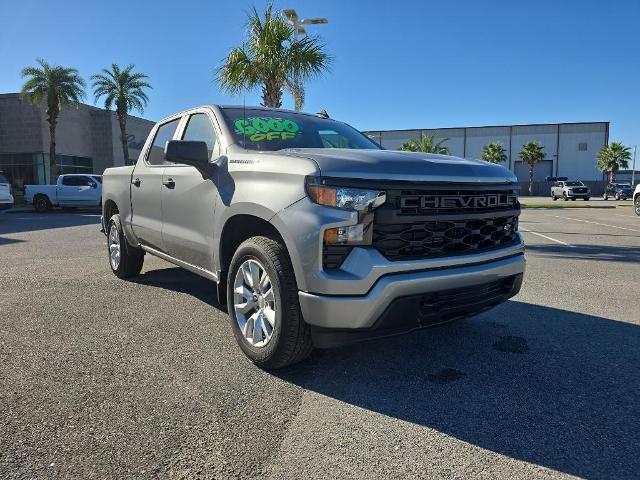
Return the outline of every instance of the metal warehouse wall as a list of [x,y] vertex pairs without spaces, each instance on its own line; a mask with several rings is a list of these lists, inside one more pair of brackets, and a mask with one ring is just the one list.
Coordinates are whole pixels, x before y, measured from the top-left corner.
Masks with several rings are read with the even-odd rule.
[[436,136],[437,141],[448,139],[446,143],[452,155],[468,158],[479,158],[483,148],[486,144],[498,141],[502,143],[507,153],[508,159],[505,165],[513,171],[521,182],[528,181],[528,166],[519,161],[518,154],[524,144],[531,141],[538,141],[545,146],[546,160],[534,168],[534,180],[542,181],[546,176],[566,176],[572,179],[587,181],[603,181],[603,175],[596,167],[596,155],[602,146],[608,143],[609,122],[586,122],[584,123],[544,124],[428,129],[381,131],[364,132],[387,149],[398,149],[409,139],[419,137],[421,132]]

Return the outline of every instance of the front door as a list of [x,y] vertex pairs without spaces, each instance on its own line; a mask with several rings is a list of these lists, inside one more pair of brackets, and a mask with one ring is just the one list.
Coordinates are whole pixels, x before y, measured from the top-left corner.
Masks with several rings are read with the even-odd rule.
[[[213,271],[213,235],[214,213],[217,195],[217,189],[212,179],[203,179],[201,173],[192,166],[174,164],[166,166],[163,175],[162,195],[163,213],[163,240],[167,253],[180,260],[209,271]],[[207,143],[211,161],[219,156],[219,146],[213,120],[207,110],[189,115],[182,137],[183,140],[202,141]]]
[[173,139],[180,120],[180,116],[159,126],[156,131],[153,142],[145,156],[137,162],[131,180],[132,217],[131,222],[133,231],[141,243],[161,251],[166,251],[162,239],[162,182],[166,164],[164,157],[164,150],[166,142]]

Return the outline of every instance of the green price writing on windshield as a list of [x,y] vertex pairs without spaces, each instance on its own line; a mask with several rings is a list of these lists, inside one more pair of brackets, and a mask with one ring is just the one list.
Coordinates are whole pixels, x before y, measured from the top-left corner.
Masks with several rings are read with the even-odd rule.
[[263,140],[272,140],[279,139],[286,140],[294,138],[300,127],[296,122],[288,119],[283,120],[275,118],[254,118],[250,119],[239,119],[235,121],[234,125],[239,132],[248,136],[251,141],[255,142]]

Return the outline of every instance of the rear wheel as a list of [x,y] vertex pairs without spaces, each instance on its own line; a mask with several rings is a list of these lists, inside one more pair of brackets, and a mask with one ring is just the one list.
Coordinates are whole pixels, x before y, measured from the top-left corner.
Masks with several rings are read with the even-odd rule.
[[114,274],[120,278],[128,278],[139,274],[142,268],[144,260],[144,250],[129,245],[124,235],[119,214],[114,214],[109,221],[107,232],[107,243],[110,266]]
[[634,210],[636,214],[636,215],[640,216],[640,195],[638,195],[635,199],[634,206]]
[[589,201],[590,199],[590,197],[584,197],[584,201]]
[[227,283],[227,295],[228,309],[232,328],[237,341],[244,354],[255,364],[266,369],[277,369],[299,362],[310,354],[312,346],[309,326],[303,320],[298,299],[298,291],[292,266],[285,247],[281,242],[270,238],[258,236],[248,239],[239,246],[231,262]]
[[608,196],[605,192],[603,195],[603,200],[607,201],[608,200]]
[[49,211],[53,207],[49,199],[46,195],[36,195],[33,201],[34,207],[37,212],[42,213]]
[[616,193],[615,195],[615,199],[619,201],[620,200],[623,198],[621,197],[620,193]]
[[551,197],[552,201],[556,201],[557,199],[557,197],[553,194],[551,194]]

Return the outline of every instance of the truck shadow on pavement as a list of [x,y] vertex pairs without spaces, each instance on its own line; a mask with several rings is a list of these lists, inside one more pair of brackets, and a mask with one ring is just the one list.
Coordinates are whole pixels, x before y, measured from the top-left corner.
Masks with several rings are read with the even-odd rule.
[[510,300],[496,309],[474,318],[404,336],[374,341],[330,351],[317,351],[310,360],[273,374],[304,388],[352,405],[433,429],[482,448],[510,457],[586,478],[637,478],[640,467],[638,448],[640,441],[640,326],[604,318]]
[[[348,404],[433,429],[471,444],[509,457],[586,478],[636,478],[640,469],[640,428],[640,326],[590,315],[515,301],[510,301],[480,316],[411,334],[347,346],[339,349],[317,351],[305,362],[271,374],[292,384]],[[130,281],[189,294],[220,310],[213,283],[178,267],[148,271]]]
[[528,244],[526,247],[527,252],[533,254],[543,254],[549,256],[556,256],[566,259],[585,260],[590,261],[592,260],[627,263],[640,263],[640,247],[603,245],[576,245],[572,248],[563,245],[541,244]]
[[177,292],[186,293],[211,306],[226,313],[226,306],[220,305],[217,297],[215,284],[211,281],[178,267],[171,267],[167,268],[144,271],[141,275],[127,279],[133,283],[171,290]]

